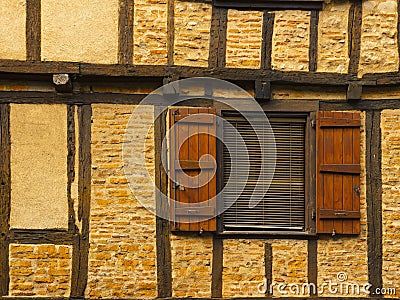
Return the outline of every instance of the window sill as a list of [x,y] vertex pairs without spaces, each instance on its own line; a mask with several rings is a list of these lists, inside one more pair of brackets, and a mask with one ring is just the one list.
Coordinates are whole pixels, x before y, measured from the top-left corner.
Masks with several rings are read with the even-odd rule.
[[214,6],[221,7],[243,9],[288,9],[311,10],[321,10],[323,5],[324,1],[318,0],[296,0],[292,1],[288,0],[285,1],[275,0],[268,1],[264,0],[254,0],[250,1],[246,0],[236,0],[232,1],[224,0],[213,0]]
[[289,231],[244,231],[246,232],[240,231],[225,231],[217,233],[217,237],[225,239],[236,238],[234,239],[243,238],[251,238],[255,239],[259,238],[266,239],[306,239],[304,240],[311,239],[316,239],[318,235],[314,232],[306,231],[299,232]]

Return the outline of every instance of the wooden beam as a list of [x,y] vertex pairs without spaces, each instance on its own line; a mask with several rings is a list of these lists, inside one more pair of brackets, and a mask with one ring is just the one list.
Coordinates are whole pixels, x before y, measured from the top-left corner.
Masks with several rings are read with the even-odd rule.
[[170,236],[170,222],[164,217],[169,216],[169,205],[163,200],[163,196],[168,194],[168,180],[166,170],[164,169],[162,161],[165,159],[166,153],[162,151],[162,143],[166,133],[166,123],[167,111],[159,112],[157,106],[155,109],[155,114],[161,113],[160,115],[155,121],[155,141],[155,180],[157,188],[156,197],[156,210],[157,214],[156,219],[156,244],[157,266],[157,289],[159,298],[166,298],[172,296],[172,270]]
[[218,64],[218,52],[219,38],[220,16],[220,9],[217,7],[213,5],[212,8],[212,13],[210,29],[210,39],[209,48],[208,67],[211,68],[216,68]]
[[318,31],[319,15],[319,11],[317,10],[313,10],[311,11],[310,22],[310,34],[309,55],[309,71],[314,72],[317,70],[317,63],[318,41]]
[[255,99],[260,100],[270,100],[271,98],[271,83],[267,81],[263,81],[257,80],[255,82]]
[[217,63],[217,67],[222,68],[224,68],[226,63],[226,49],[227,33],[228,13],[228,9],[223,8],[219,8],[220,12],[220,19],[219,30],[218,37],[219,35],[218,44],[218,52]]
[[27,61],[41,61],[41,0],[26,0],[26,57]]
[[352,82],[350,83],[349,83],[347,91],[346,98],[348,101],[357,100],[361,100],[362,96],[362,86],[360,83],[356,82]]
[[73,242],[72,267],[71,290],[71,297],[84,297],[88,276],[89,237],[90,202],[91,198],[91,122],[92,110],[90,105],[83,105],[78,107],[79,144],[79,164],[78,189],[79,199],[78,218],[82,225],[82,230]]
[[72,93],[73,89],[72,81],[69,75],[67,74],[53,74],[53,83],[55,86],[55,90],[60,93]]
[[350,33],[349,40],[349,53],[350,59],[348,72],[351,74],[357,74],[360,57],[361,34],[362,18],[362,0],[353,0],[349,13],[349,25],[348,32]]
[[175,13],[175,1],[173,0],[167,0],[167,63],[170,67],[174,65],[174,52],[175,30],[175,23],[174,25],[175,19],[174,17]]
[[272,45],[272,41],[274,26],[275,13],[264,11],[263,14],[262,38],[261,59],[261,69],[271,70],[271,63]]
[[11,229],[9,233],[9,239],[11,243],[26,244],[45,244],[68,245],[72,245],[74,237],[73,233],[65,231],[59,230],[55,230],[19,229]]
[[211,295],[212,298],[222,298],[222,284],[223,262],[223,241],[221,238],[217,238],[215,235],[213,236],[212,269]]
[[319,101],[319,110],[330,110],[332,111],[337,110],[359,110],[363,111],[368,110],[372,110],[395,109],[400,109],[400,101],[396,99],[383,99],[378,101],[374,100],[365,100],[352,102],[344,101]]
[[76,137],[75,130],[75,105],[67,105],[67,145],[68,149],[67,164],[67,187],[68,209],[68,231],[71,232],[76,233],[78,230],[76,226],[75,214],[74,207],[74,202],[71,194],[72,188],[72,184],[75,179],[75,171],[76,173],[75,166],[76,153],[75,138]]
[[269,287],[273,282],[273,258],[272,245],[269,243],[265,243],[264,252],[264,263],[265,271],[266,285],[267,283],[266,290],[266,296],[273,296]]
[[134,14],[134,0],[123,0],[119,2],[119,10],[118,33],[119,38],[118,45],[118,64],[132,64],[133,62],[134,32],[133,34]]
[[318,240],[316,239],[309,239],[307,249],[308,247],[308,264],[307,268],[308,278],[308,283],[311,284],[311,283],[315,285],[315,289],[311,288],[310,289],[310,296],[316,296],[317,294],[318,288],[318,284],[317,280],[318,276],[317,259],[317,254]]
[[381,140],[381,128],[380,123],[381,115],[380,111],[366,111],[366,177],[367,187],[366,191],[367,209],[367,234],[368,256],[368,281],[372,286],[370,290],[372,291],[378,287],[382,287],[382,201],[382,178],[381,161],[382,157]]
[[10,126],[10,104],[0,104],[0,186],[1,184],[0,193],[0,255],[0,296],[7,296],[9,291],[9,241],[8,236],[9,230],[11,191],[10,155]]

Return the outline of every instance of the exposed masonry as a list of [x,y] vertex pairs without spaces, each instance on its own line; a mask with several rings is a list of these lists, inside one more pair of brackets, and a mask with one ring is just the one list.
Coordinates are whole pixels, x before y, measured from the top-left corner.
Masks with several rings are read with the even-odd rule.
[[[126,127],[135,107],[131,105],[93,105],[92,142],[92,194],[90,224],[89,274],[86,295],[91,298],[153,298],[157,296],[156,277],[155,238],[155,216],[144,208],[135,198],[124,175],[122,156],[122,145]],[[141,150],[134,138],[140,141],[144,138],[148,140],[148,147],[145,151],[150,172],[154,166],[153,132],[147,137],[146,126],[153,121],[153,110],[150,106],[141,116],[136,118],[135,133],[131,144],[132,148],[131,152],[133,161]],[[141,173],[147,170],[133,169],[133,183],[140,186],[141,196],[153,200],[154,194],[152,183],[143,181]]]
[[71,260],[72,246],[54,245],[47,244],[45,245],[26,245],[10,244],[10,257],[9,261],[10,267],[10,296],[39,296],[62,297],[68,297],[70,293],[71,277]]
[[[381,119],[382,139],[382,186],[383,190],[382,199],[382,206],[383,234],[382,238],[383,244],[383,265],[382,278],[384,287],[398,287],[399,279],[399,275],[398,271],[400,267],[400,250],[398,246],[400,242],[400,189],[399,184],[400,162],[400,109],[395,110],[386,110],[382,111]],[[400,291],[398,288],[396,297],[400,297]]]

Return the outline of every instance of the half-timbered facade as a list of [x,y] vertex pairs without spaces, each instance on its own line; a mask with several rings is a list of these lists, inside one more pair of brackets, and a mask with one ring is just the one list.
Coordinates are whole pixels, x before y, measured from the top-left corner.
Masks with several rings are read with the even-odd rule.
[[[400,295],[400,213],[400,138],[399,3],[393,0],[268,1],[182,0],[100,0],[96,1],[0,0],[0,247],[0,297],[107,298],[165,298],[332,297],[367,298],[371,296],[395,298]],[[258,186],[258,176],[266,165],[256,131],[266,125],[262,121],[251,127],[242,113],[229,108],[229,104],[243,101],[241,93],[205,86],[187,90],[174,88],[173,82],[197,77],[221,79],[234,84],[256,99],[269,121],[268,129],[274,135],[274,175]],[[241,134],[250,156],[231,160],[233,154],[217,139],[218,135],[239,152],[234,130]],[[161,102],[138,106],[147,96],[158,89],[164,92]],[[257,205],[250,207],[251,195],[261,186],[263,195]],[[188,185],[200,172],[209,179],[198,187]],[[233,173],[243,188],[240,194],[227,182]],[[168,107],[169,100],[188,97],[192,99]],[[145,207],[155,203],[157,216]],[[249,176],[245,183],[239,180],[245,173]],[[227,185],[222,197],[215,197]],[[128,150],[123,149],[128,135]],[[164,201],[163,195],[174,201]]]

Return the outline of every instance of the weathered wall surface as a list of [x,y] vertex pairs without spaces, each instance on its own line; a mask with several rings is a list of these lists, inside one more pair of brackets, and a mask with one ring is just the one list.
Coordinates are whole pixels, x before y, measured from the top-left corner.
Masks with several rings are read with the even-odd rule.
[[[330,279],[333,282],[341,283],[337,280],[338,273],[342,272],[346,274],[347,278],[346,282],[352,283],[356,283],[362,286],[368,283],[367,247],[367,226],[366,203],[366,184],[365,161],[366,146],[365,133],[365,112],[361,116],[361,145],[360,162],[361,166],[360,183],[360,211],[361,215],[360,222],[360,235],[356,237],[334,237],[328,236],[319,238],[318,243],[318,284],[319,290],[323,290],[322,283],[328,284]],[[333,296],[353,296],[344,290],[342,293],[339,289]],[[325,296],[332,296],[325,286]]]
[[10,296],[30,296],[63,297],[68,297],[70,292],[71,278],[71,260],[72,250],[71,246],[45,244],[43,245],[24,245],[10,244]]
[[[135,107],[131,105],[93,105],[92,144],[92,196],[90,220],[90,244],[88,285],[86,291],[86,295],[91,298],[153,298],[157,296],[156,279],[155,236],[155,216],[144,208],[135,197],[142,199],[154,200],[154,192],[152,183],[144,180],[142,174],[147,170],[133,168],[131,175],[133,179],[132,183],[138,186],[141,190],[135,190],[136,194],[132,193],[124,173],[122,155],[122,145],[126,127]],[[139,153],[144,151],[140,146],[140,142],[147,139],[149,147],[145,150],[150,172],[154,172],[154,156],[153,133],[148,136],[146,126],[153,121],[153,107],[148,107],[137,120],[133,136],[131,154],[130,158],[134,163]]]
[[363,13],[361,37],[361,50],[359,72],[360,76],[366,73],[392,72],[398,70],[399,61],[399,57],[397,39],[397,29],[395,24],[397,23],[397,1],[392,1],[381,0],[377,1],[363,1]]
[[251,68],[260,68],[262,35],[262,26],[263,12],[229,10],[228,13],[226,52],[226,67]]
[[11,180],[12,184],[11,199],[11,214],[10,225],[14,228],[31,228],[35,229],[50,228],[66,228],[68,220],[67,181],[67,114],[66,105],[46,105],[12,104],[11,109],[10,124],[11,146]]
[[208,235],[200,236],[196,233],[192,235],[183,237],[174,235],[171,236],[172,278],[172,283],[173,297],[211,297],[211,276],[212,254],[212,236]]
[[100,0],[95,2],[74,0],[65,2],[61,1],[41,0],[41,50],[42,60],[49,61],[70,61],[112,64],[117,62],[118,38],[118,13],[119,5],[117,0]]
[[308,71],[309,53],[310,11],[277,11],[275,14],[275,19],[272,46],[272,56],[271,61],[273,69],[284,71]]
[[383,222],[382,227],[383,234],[382,238],[383,244],[383,269],[382,274],[384,287],[397,287],[397,292],[396,296],[400,297],[400,291],[398,288],[399,281],[400,255],[400,250],[398,246],[400,242],[400,183],[399,179],[400,169],[400,110],[383,110],[381,117],[382,141],[382,186],[383,190],[382,201],[382,218]]
[[167,63],[167,1],[140,0],[135,1],[134,10],[134,64],[160,64],[162,65]]
[[174,61],[176,65],[199,66],[205,67],[208,66],[209,47],[211,19],[212,5],[209,3],[204,3],[192,1],[183,1],[177,0],[175,3],[175,13],[174,17],[175,21]]
[[323,9],[319,14],[318,40],[317,71],[326,72],[346,73],[348,70],[349,57],[348,48],[349,39],[348,28],[348,19],[350,6],[349,2],[338,0],[340,1],[325,2]]
[[25,0],[12,1],[4,0],[0,0],[0,19],[2,20],[2,24],[8,24],[6,25],[0,26],[0,59],[13,59],[24,60],[26,57],[26,43],[25,34],[26,12],[25,6],[26,4]]

